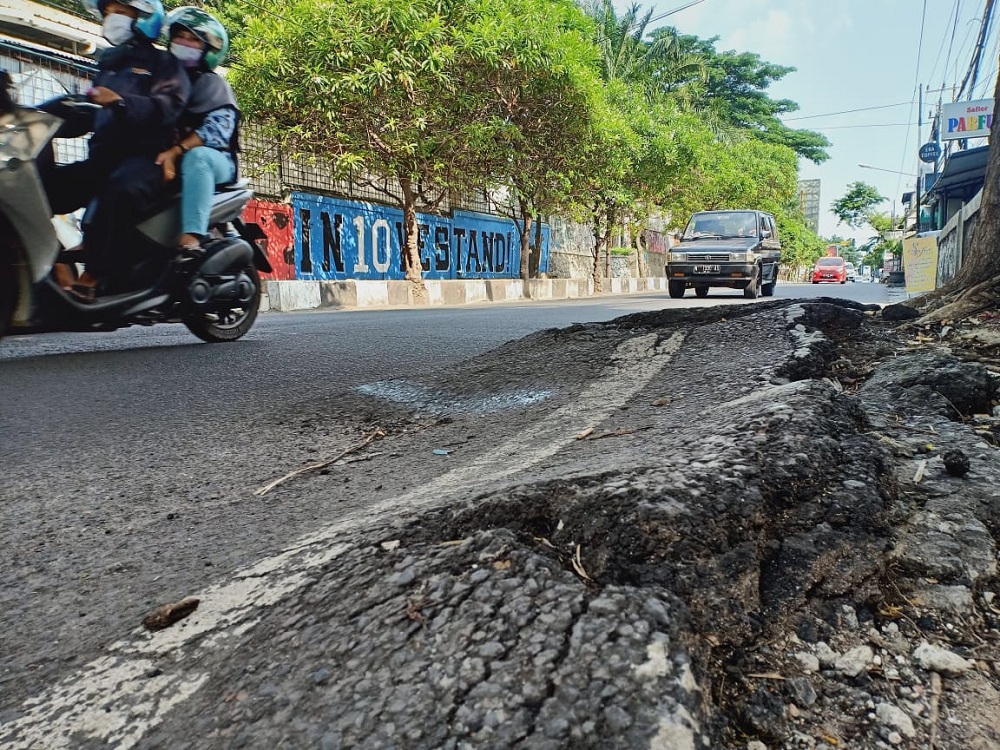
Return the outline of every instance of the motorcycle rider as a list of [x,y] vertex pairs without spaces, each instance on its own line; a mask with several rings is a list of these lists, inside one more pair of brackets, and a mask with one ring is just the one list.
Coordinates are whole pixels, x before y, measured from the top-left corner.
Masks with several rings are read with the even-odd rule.
[[170,51],[180,62],[191,78],[191,96],[178,124],[178,136],[175,144],[157,155],[156,163],[162,166],[164,180],[169,182],[176,178],[180,161],[181,187],[181,235],[177,241],[181,249],[190,251],[200,246],[208,230],[211,198],[216,185],[234,181],[237,172],[238,130],[240,113],[235,96],[227,81],[214,71],[227,54],[229,42],[226,30],[217,19],[200,8],[185,6],[171,11],[166,20]]
[[187,102],[190,91],[190,80],[174,56],[153,46],[161,30],[165,11],[160,0],[82,0],[83,8],[102,21],[104,37],[114,46],[104,52],[87,99],[103,108],[95,116],[87,160],[54,168],[43,176],[53,213],[69,213],[87,204],[95,195],[100,199],[92,220],[84,227],[84,245],[87,270],[72,288],[85,299],[93,299],[100,284],[113,281],[118,259],[124,257],[136,216],[167,193],[155,155],[173,140],[174,127]]

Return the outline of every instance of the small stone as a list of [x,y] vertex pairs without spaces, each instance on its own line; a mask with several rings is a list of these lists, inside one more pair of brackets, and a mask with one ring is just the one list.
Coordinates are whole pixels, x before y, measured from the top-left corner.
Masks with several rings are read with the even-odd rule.
[[900,733],[905,737],[912,738],[917,734],[911,718],[906,712],[894,705],[887,703],[880,703],[876,709],[876,715],[879,722],[883,725],[891,729]]
[[973,666],[970,662],[956,654],[941,647],[922,642],[913,652],[913,657],[922,668],[928,671],[937,672],[946,676],[955,676],[963,673]]
[[632,719],[626,711],[619,707],[615,706],[611,706],[604,710],[604,718],[609,728],[613,731],[620,732],[628,728],[632,723]]
[[816,642],[815,651],[821,665],[825,667],[831,667],[840,656],[824,641]]
[[161,606],[143,619],[142,623],[147,630],[154,632],[164,629],[189,616],[197,609],[201,600],[197,598],[187,598],[179,601]]
[[813,654],[805,652],[800,652],[795,654],[796,659],[804,672],[808,674],[818,672],[820,668],[820,661],[818,657]]
[[416,574],[413,566],[409,566],[395,575],[392,581],[393,584],[399,587],[405,587],[410,585],[416,578]]
[[323,685],[327,683],[332,675],[332,671],[326,667],[321,667],[312,674],[311,679],[315,685]]
[[747,743],[746,750],[768,750],[768,747],[764,743],[757,740],[754,740]]
[[490,641],[483,644],[479,649],[479,656],[480,656],[486,659],[493,659],[503,654],[505,650],[503,645],[496,641]]
[[817,701],[817,694],[810,681],[807,678],[799,677],[787,679],[785,686],[789,696],[793,699],[796,704],[807,708],[812,706]]
[[890,744],[895,745],[900,745],[903,741],[902,735],[898,732],[893,731],[888,734],[887,739]]
[[871,647],[865,645],[854,648],[836,659],[834,663],[834,668],[846,676],[853,677],[857,676],[866,670],[867,666],[871,663],[874,653]]
[[952,476],[960,478],[965,476],[970,469],[970,459],[960,450],[954,449],[943,452],[942,457],[947,473]]

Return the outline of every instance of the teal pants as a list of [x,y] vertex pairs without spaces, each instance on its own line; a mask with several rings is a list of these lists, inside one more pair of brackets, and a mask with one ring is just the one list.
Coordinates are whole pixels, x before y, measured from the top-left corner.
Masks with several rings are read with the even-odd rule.
[[216,185],[231,182],[235,177],[235,167],[229,154],[209,147],[198,146],[184,154],[181,165],[182,188],[181,207],[182,234],[203,235],[207,233],[212,199]]

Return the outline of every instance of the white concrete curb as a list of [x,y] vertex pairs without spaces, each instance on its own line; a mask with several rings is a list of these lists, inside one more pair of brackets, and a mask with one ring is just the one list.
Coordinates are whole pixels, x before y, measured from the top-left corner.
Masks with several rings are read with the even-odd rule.
[[[390,307],[435,306],[526,300],[570,299],[594,296],[592,281],[587,279],[473,279],[469,280],[424,280],[425,295],[417,295],[408,281],[374,281],[356,280],[334,281],[266,281],[261,310],[288,311],[324,308],[348,309]],[[608,280],[602,294],[627,294],[648,291],[666,291],[668,281],[663,277],[615,278]]]

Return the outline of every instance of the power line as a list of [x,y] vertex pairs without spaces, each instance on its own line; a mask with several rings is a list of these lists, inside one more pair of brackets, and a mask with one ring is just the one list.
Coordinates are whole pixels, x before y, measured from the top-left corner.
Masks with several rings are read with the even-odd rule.
[[897,127],[911,126],[916,123],[910,122],[904,122],[902,123],[861,124],[855,125],[827,126],[819,126],[811,128],[812,130],[821,131],[825,130],[844,129],[867,128]]
[[[914,88],[914,95],[913,100],[917,99],[917,91],[920,79],[920,64],[926,18],[927,4],[927,0],[924,0],[922,12],[919,38],[916,57]],[[901,156],[900,168],[899,173],[903,172],[902,168],[906,163],[909,146],[910,126],[908,123],[906,133],[903,140],[903,152]],[[901,177],[897,179],[897,187],[895,193],[899,193],[902,182]],[[910,118],[912,118],[914,101],[911,100]],[[919,206],[918,208],[918,222],[919,220]],[[918,129],[918,138],[919,140],[920,134]]]
[[[945,45],[948,40],[948,36],[943,36],[934,64],[928,77],[928,80],[933,80],[937,70]],[[955,18],[952,35],[952,43],[954,39],[954,29],[957,27],[959,11],[961,0],[955,0],[953,8]],[[948,61],[946,61],[944,67],[945,71],[944,75],[946,75]],[[951,53],[951,48],[949,45],[949,61]]]
[[661,14],[649,18],[647,22],[648,23],[661,20],[677,13],[704,2],[706,0],[692,0],[683,5]]
[[910,101],[895,104],[866,107],[814,115],[802,116],[787,118],[782,118],[783,122],[787,122],[846,114],[867,111],[903,106],[913,103]]
[[986,0],[986,7],[980,29],[979,37],[974,52],[972,61],[960,88],[956,99],[960,98],[966,89],[966,85],[969,84],[969,94],[967,99],[971,99],[972,92],[975,87],[983,51],[994,7],[995,0]]

